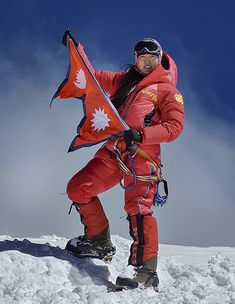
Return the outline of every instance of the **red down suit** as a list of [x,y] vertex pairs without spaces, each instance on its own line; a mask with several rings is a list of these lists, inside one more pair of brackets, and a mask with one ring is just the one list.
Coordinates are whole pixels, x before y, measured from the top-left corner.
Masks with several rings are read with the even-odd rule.
[[[163,53],[165,63],[165,69],[161,63],[148,75],[143,78],[136,86],[130,94],[125,103],[118,111],[121,116],[130,128],[141,131],[143,136],[143,141],[138,146],[151,157],[145,158],[137,152],[134,158],[134,166],[136,175],[142,176],[157,175],[157,170],[153,163],[160,165],[160,144],[164,142],[170,142],[174,140],[179,136],[183,129],[184,121],[184,116],[183,97],[176,88],[177,76],[177,69],[176,65],[169,55]],[[69,182],[67,188],[67,192],[69,199],[78,204],[83,223],[86,227],[87,236],[91,239],[105,230],[108,226],[108,221],[98,197],[99,194],[118,184],[121,176],[125,186],[133,184],[133,178],[131,174],[125,174],[119,167],[114,151],[114,144],[115,140],[108,140],[97,152],[84,168],[75,175]],[[151,209],[156,189],[156,180],[143,181],[137,179],[136,184],[131,190],[125,190],[125,210],[128,215],[130,229],[130,233],[134,241],[131,247],[131,252],[129,260],[129,264],[136,266],[141,265],[158,254],[158,236],[157,221],[152,215]],[[118,72],[94,70],[89,61],[83,49],[82,45],[79,45],[79,50],[83,58],[95,76],[102,88],[111,96],[115,93],[117,89],[124,72]],[[124,139],[120,138],[118,144],[123,159],[126,159],[126,166],[130,169],[131,165],[126,156]],[[146,128],[144,125],[144,118],[154,109],[155,111],[150,123]]]

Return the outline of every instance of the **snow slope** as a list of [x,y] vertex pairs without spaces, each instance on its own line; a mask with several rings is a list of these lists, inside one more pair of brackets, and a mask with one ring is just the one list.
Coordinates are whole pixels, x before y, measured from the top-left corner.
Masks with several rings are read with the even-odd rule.
[[159,264],[160,290],[158,294],[150,288],[143,290],[139,289],[119,292],[107,292],[114,282],[116,277],[125,267],[129,253],[129,247],[131,242],[118,236],[112,236],[113,241],[117,248],[117,253],[110,265],[98,260],[86,259],[80,260],[70,255],[63,250],[67,240],[56,236],[44,236],[40,238],[14,239],[8,236],[0,236],[0,304],[13,304],[17,303],[26,304],[49,304],[53,303],[70,304],[74,303],[85,304],[112,304],[116,303],[129,304],[146,304],[150,303],[167,304],[192,304],[196,303],[205,304],[211,303],[224,304],[235,304],[235,248],[218,247],[204,248],[160,245]]

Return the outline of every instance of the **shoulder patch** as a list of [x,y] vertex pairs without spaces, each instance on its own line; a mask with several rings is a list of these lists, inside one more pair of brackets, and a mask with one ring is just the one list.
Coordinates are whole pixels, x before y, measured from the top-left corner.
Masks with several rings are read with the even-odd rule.
[[180,94],[175,94],[175,100],[183,105],[184,103],[183,96]]

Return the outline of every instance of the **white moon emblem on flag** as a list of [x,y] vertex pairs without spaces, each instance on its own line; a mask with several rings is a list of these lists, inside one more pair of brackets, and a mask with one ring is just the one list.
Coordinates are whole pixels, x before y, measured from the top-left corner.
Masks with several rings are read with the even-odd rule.
[[95,113],[92,113],[93,117],[95,117],[91,120],[92,124],[93,122],[92,127],[95,128],[93,129],[98,131],[103,130],[107,127],[109,127],[109,123],[107,123],[111,120],[107,117],[109,116],[104,112],[104,109],[101,109],[99,106],[99,110],[95,109]]
[[81,69],[77,71],[76,76],[76,81],[73,81],[74,85],[78,88],[81,89],[85,89],[86,85],[86,80],[84,71]]

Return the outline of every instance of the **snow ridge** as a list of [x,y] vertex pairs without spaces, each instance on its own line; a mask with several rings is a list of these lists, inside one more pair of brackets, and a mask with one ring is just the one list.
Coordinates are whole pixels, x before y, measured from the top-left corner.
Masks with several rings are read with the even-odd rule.
[[160,280],[160,289],[159,294],[150,288],[144,290],[140,289],[118,292],[108,292],[117,277],[126,267],[131,242],[118,236],[112,236],[112,240],[117,248],[117,252],[111,264],[106,264],[101,261],[93,259],[78,259],[63,251],[67,239],[51,235],[38,238],[14,239],[9,236],[0,236],[0,304],[58,304],[71,304],[75,303],[84,304],[144,304],[153,303],[164,304],[168,303],[175,304],[192,304],[196,303],[205,304],[211,303],[216,304],[235,304],[235,249],[222,247],[212,248],[203,248],[160,245],[159,267],[158,272]]

